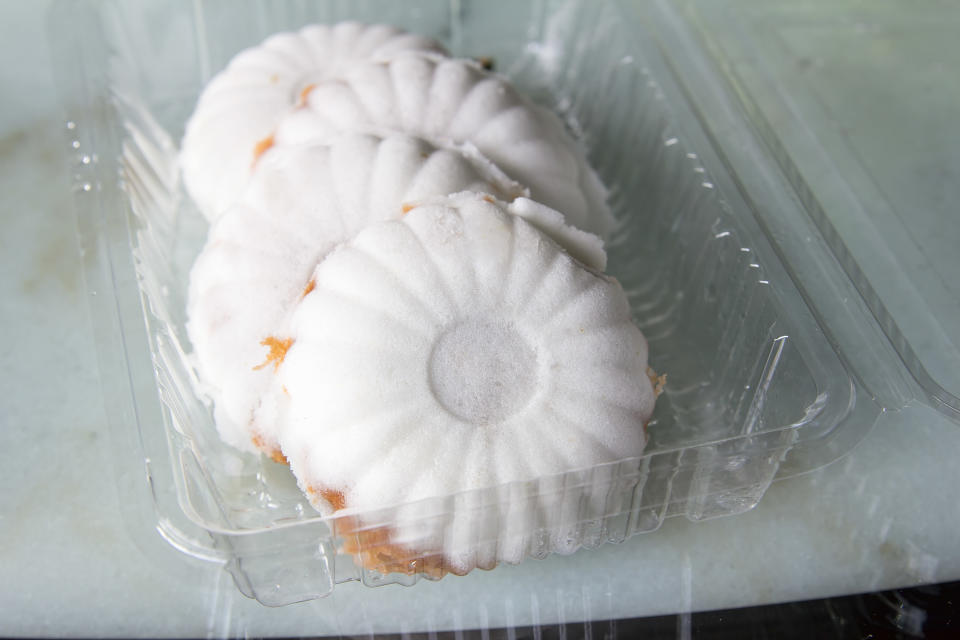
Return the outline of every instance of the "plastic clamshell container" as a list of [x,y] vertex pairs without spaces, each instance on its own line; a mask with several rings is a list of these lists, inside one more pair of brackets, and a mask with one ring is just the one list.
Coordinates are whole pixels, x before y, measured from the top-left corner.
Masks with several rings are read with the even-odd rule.
[[[955,396],[930,392],[900,359],[909,345],[878,313],[864,276],[824,217],[802,177],[789,172],[790,156],[723,68],[723,58],[697,30],[693,4],[548,1],[533,3],[453,1],[379,2],[62,2],[50,13],[63,95],[81,99],[69,105],[67,129],[75,179],[78,224],[122,497],[126,504],[148,504],[159,531],[170,543],[191,556],[225,564],[243,593],[271,606],[327,596],[338,582],[361,580],[369,586],[443,576],[443,534],[464,512],[478,524],[466,568],[574,551],[657,529],[666,517],[681,515],[696,520],[741,513],[756,505],[774,479],[809,471],[839,458],[866,434],[881,411],[926,398],[950,415]],[[582,141],[609,194],[619,225],[609,245],[609,272],[622,282],[650,346],[650,364],[669,378],[649,430],[651,438],[645,456],[565,474],[426,500],[410,507],[323,517],[309,506],[286,467],[233,450],[219,441],[209,407],[195,395],[184,324],[189,270],[205,239],[207,224],[180,187],[176,153],[183,127],[205,82],[237,52],[276,32],[347,19],[389,23],[441,40],[455,56],[487,57],[528,96],[559,114]],[[442,538],[410,557],[392,557],[388,572],[374,570],[387,532],[401,514],[417,513]],[[344,550],[374,560],[361,567]],[[518,532],[511,522],[537,512]],[[491,505],[505,505],[503,521]]]

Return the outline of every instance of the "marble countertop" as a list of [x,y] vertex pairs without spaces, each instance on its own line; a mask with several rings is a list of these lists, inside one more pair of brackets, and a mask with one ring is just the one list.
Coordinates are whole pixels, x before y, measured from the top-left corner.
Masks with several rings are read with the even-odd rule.
[[775,483],[757,508],[739,516],[698,523],[672,518],[658,531],[597,549],[405,588],[396,585],[373,589],[354,583],[339,585],[329,598],[272,610],[242,596],[224,570],[183,556],[166,544],[148,523],[123,518],[111,464],[103,401],[80,267],[67,170],[60,153],[62,119],[57,111],[43,32],[44,1],[21,8],[5,7],[0,36],[4,53],[26,47],[35,66],[7,66],[0,72],[6,88],[0,123],[0,200],[5,230],[0,235],[0,314],[5,334],[0,349],[0,424],[3,441],[0,457],[7,489],[0,496],[1,635],[164,636],[318,635],[516,626],[680,613],[804,599],[960,579],[960,515],[954,490],[960,483],[960,427],[921,404],[886,414],[851,454],[824,469]]

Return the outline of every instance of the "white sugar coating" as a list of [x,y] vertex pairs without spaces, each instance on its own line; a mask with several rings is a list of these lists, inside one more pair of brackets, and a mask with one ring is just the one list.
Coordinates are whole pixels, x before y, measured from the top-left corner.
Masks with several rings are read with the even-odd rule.
[[186,127],[180,159],[186,188],[206,217],[213,220],[240,195],[249,177],[257,144],[272,133],[278,119],[297,105],[304,90],[311,85],[336,76],[358,61],[385,60],[402,51],[416,50],[443,53],[442,47],[432,40],[383,24],[367,25],[354,22],[344,22],[333,25],[310,25],[298,31],[273,35],[257,46],[242,51],[206,86]]
[[529,101],[500,76],[487,72],[470,61],[405,51],[386,62],[357,64],[339,78],[319,83],[309,92],[306,109],[299,109],[282,118],[274,135],[277,141],[322,140],[342,130],[402,131],[441,143],[446,141],[469,142],[507,174],[530,188],[532,198],[564,213],[569,223],[604,237],[611,232],[614,222],[606,201],[606,190],[587,162],[585,154],[555,115]]
[[[468,189],[507,198],[522,189],[479,158],[453,149],[438,149],[422,140],[398,134],[383,138],[362,134],[344,134],[329,145],[277,146],[265,154],[240,202],[226,211],[212,226],[206,245],[194,265],[190,279],[187,328],[195,353],[199,377],[214,401],[217,425],[225,442],[252,451],[251,438],[256,436],[267,453],[278,450],[274,426],[285,399],[271,364],[255,370],[266,361],[269,349],[260,342],[269,337],[283,339],[287,313],[305,290],[317,262],[339,242],[347,240],[373,221],[401,217],[405,208],[436,195]],[[567,230],[572,247],[582,246],[587,259],[597,260],[598,240],[576,230]],[[541,219],[537,224],[564,226],[558,213],[533,209],[530,217]]]
[[[279,373],[291,401],[281,432],[281,445],[299,482],[321,510],[330,511],[317,492],[340,491],[349,509],[362,511],[575,470],[640,455],[645,445],[644,425],[652,413],[655,395],[647,373],[647,342],[632,320],[625,294],[616,281],[586,268],[530,223],[499,203],[462,195],[416,207],[400,220],[372,225],[330,254],[314,271],[315,289],[299,302],[291,320],[293,342]],[[512,562],[533,527],[551,523],[560,531],[571,509],[555,511],[554,497],[529,498],[518,515],[510,501],[490,502],[483,513],[444,504],[453,514],[443,521],[421,519],[438,508],[431,502],[398,507],[392,529],[396,544],[435,545],[439,535],[450,563],[472,549],[470,541],[484,525],[503,533],[497,557]],[[562,500],[590,499],[592,487]]]

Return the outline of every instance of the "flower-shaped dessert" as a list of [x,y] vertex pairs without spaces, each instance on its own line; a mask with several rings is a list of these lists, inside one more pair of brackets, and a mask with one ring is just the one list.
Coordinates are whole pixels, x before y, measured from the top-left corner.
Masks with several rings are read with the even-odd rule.
[[186,127],[180,156],[185,186],[205,216],[213,221],[242,192],[256,158],[270,143],[270,137],[279,118],[300,103],[313,85],[338,75],[358,61],[385,60],[402,51],[416,50],[443,53],[442,46],[427,38],[407,33],[389,25],[366,25],[354,22],[344,22],[333,25],[311,25],[298,31],[273,35],[258,46],[242,51],[206,86]]
[[[207,243],[192,269],[188,305],[188,328],[200,380],[215,403],[216,424],[225,442],[252,452],[255,446],[275,457],[279,456],[273,425],[279,408],[275,369],[286,348],[283,323],[289,310],[312,285],[310,279],[317,262],[338,243],[348,239],[372,222],[396,218],[423,198],[469,189],[510,199],[523,190],[482,159],[451,149],[437,149],[425,141],[398,134],[383,138],[361,134],[345,134],[328,145],[275,147],[265,154],[239,202],[226,211],[212,226]],[[586,253],[603,254],[597,240],[580,231]]]
[[[625,294],[616,281],[587,266],[511,207],[484,196],[467,193],[419,204],[398,220],[371,225],[320,262],[312,276],[313,288],[298,304],[289,324],[291,345],[278,372],[290,403],[280,433],[281,446],[300,485],[322,512],[346,507],[356,513],[576,470],[640,455],[646,443],[644,427],[653,410],[655,393],[647,374],[647,342],[633,322]],[[395,571],[388,559],[404,553],[442,553],[444,569],[460,573],[498,560],[518,561],[533,530],[548,523],[559,531],[571,512],[555,506],[548,491],[525,502],[521,510],[507,499],[462,509],[454,499],[440,511],[426,503],[403,506],[394,514],[386,542],[378,529],[381,565]],[[475,536],[492,525],[495,547],[484,560],[476,558]],[[566,494],[576,505],[581,493]]]
[[564,213],[569,223],[603,237],[609,234],[614,222],[606,201],[606,190],[586,161],[585,153],[555,115],[527,100],[502,77],[487,72],[471,61],[407,52],[380,63],[357,64],[338,77],[315,85],[306,95],[306,108],[293,111],[280,121],[273,138],[278,142],[300,142],[306,140],[323,140],[341,131],[401,131],[431,140],[440,147],[452,142],[473,145],[509,176],[530,188],[531,198]]

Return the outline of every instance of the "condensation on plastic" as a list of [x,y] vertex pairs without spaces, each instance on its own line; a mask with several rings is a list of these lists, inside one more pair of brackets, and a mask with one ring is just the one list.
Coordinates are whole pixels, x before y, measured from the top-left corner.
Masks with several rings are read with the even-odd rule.
[[[840,304],[834,299],[813,299],[805,277],[825,278],[837,294],[853,289],[800,201],[690,39],[659,4],[636,7],[604,2],[412,2],[408,3],[198,2],[191,4],[63,3],[53,24],[63,95],[81,98],[67,129],[74,166],[80,236],[122,498],[135,511],[149,504],[156,527],[171,544],[194,557],[223,563],[243,593],[271,606],[325,596],[340,582],[358,580],[373,586],[440,577],[451,568],[440,559],[446,533],[462,520],[477,524],[470,548],[460,550],[457,572],[613,542],[658,528],[666,517],[681,515],[696,520],[742,513],[756,505],[774,478],[809,471],[843,455],[869,430],[881,409],[897,402],[866,385],[871,379],[839,339],[844,328],[823,326],[823,308]],[[232,450],[217,438],[209,407],[196,394],[184,324],[188,271],[205,238],[206,224],[179,187],[175,145],[204,82],[236,52],[281,29],[348,18],[393,23],[441,40],[458,56],[487,56],[529,95],[560,114],[583,143],[610,193],[619,228],[609,246],[610,270],[626,288],[637,321],[649,339],[652,366],[669,379],[656,408],[647,455],[602,466],[368,512],[322,517],[311,509],[285,467]],[[412,553],[385,543],[384,531],[411,512],[438,535]],[[851,302],[849,321],[874,332],[867,311]],[[802,256],[790,251],[790,237],[806,238]],[[710,97],[705,103],[690,91],[691,82]],[[364,560],[360,567],[343,549]]]

